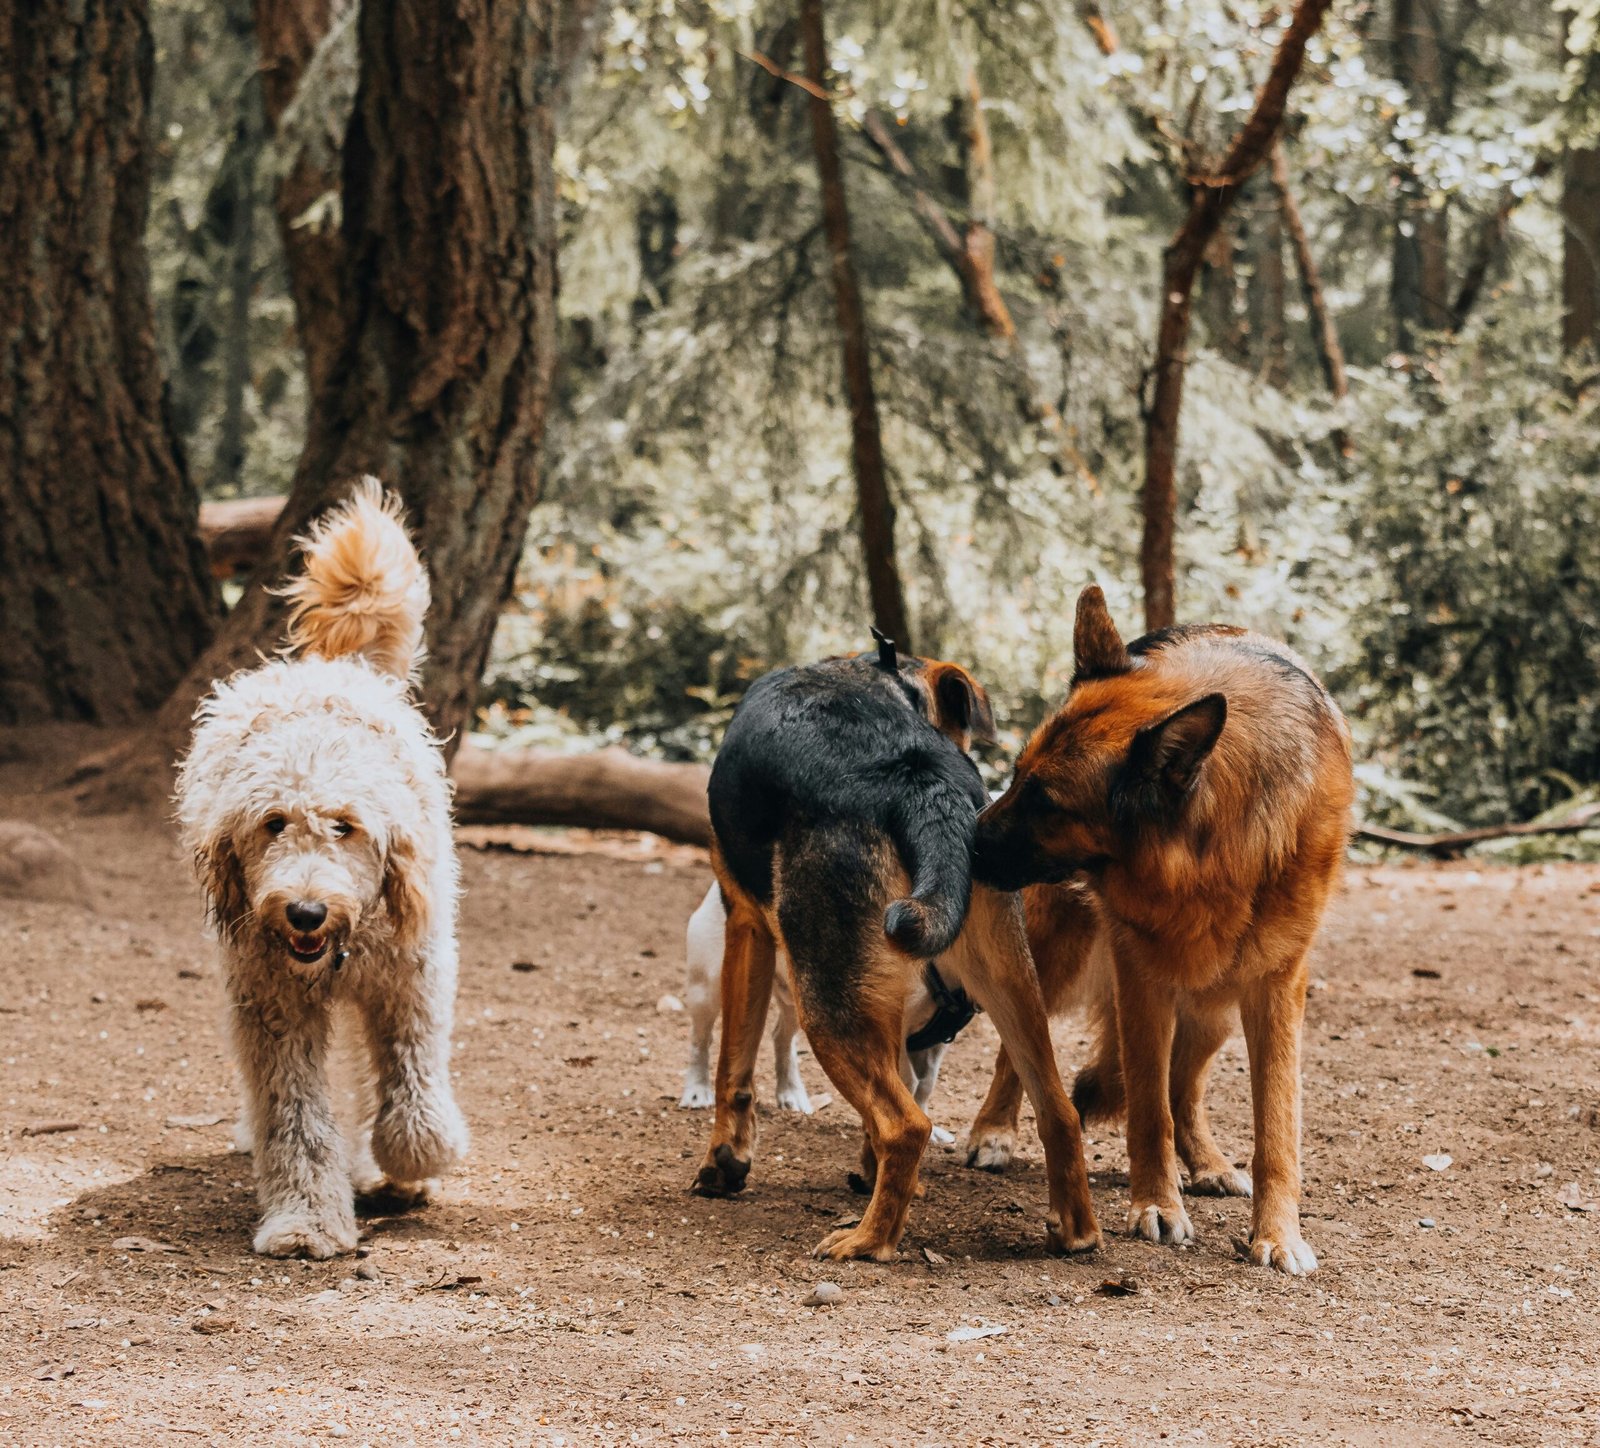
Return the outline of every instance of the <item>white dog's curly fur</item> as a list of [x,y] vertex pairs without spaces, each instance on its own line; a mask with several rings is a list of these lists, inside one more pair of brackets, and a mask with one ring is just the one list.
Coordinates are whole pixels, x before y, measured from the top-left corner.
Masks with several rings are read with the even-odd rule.
[[[253,1245],[260,1254],[325,1258],[357,1247],[354,1194],[387,1183],[412,1196],[464,1154],[468,1134],[451,1092],[448,1059],[457,972],[456,922],[458,871],[451,828],[450,789],[438,741],[410,698],[430,590],[396,502],[371,478],[300,540],[305,572],[284,588],[292,610],[287,655],[223,681],[200,707],[191,748],[179,771],[176,808],[221,940],[231,1028],[243,1082],[242,1144],[253,1150],[262,1220]],[[334,1112],[327,1067],[334,1009],[349,1005],[362,1023],[373,1069],[376,1110],[353,1143],[344,1142]]]

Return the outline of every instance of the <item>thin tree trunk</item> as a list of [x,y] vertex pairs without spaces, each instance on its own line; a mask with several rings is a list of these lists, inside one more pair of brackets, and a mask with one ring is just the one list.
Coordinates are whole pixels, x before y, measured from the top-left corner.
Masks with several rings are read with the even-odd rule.
[[[1509,186],[1502,193],[1496,208],[1481,224],[1473,251],[1452,305],[1452,331],[1459,331],[1465,324],[1479,301],[1490,274],[1503,255],[1511,218],[1524,197]],[[1536,160],[1530,174],[1533,179],[1542,180],[1552,168],[1552,161],[1547,155]]]
[[[314,399],[326,381],[341,350],[344,307],[342,294],[343,244],[339,225],[340,161],[344,116],[318,117],[326,132],[299,146],[289,166],[281,173],[273,201],[306,372],[308,398]],[[268,129],[278,134],[317,51],[344,16],[349,0],[253,0],[264,106]],[[323,97],[311,97],[312,106],[328,106]]]
[[36,0],[9,7],[0,28],[0,724],[56,719],[123,721],[159,704],[210,637],[217,607],[196,525],[198,499],[186,474],[163,397],[144,247],[150,181],[146,138],[153,54],[144,0]]
[[255,273],[255,229],[257,176],[262,144],[261,93],[253,75],[243,88],[231,156],[234,163],[229,177],[228,298],[227,327],[223,340],[223,409],[212,473],[212,486],[224,491],[236,491],[241,481],[247,449],[247,400],[252,352],[250,322]]
[[[1442,207],[1434,206],[1414,168],[1403,164],[1398,173],[1399,206],[1394,235],[1391,293],[1397,351],[1413,351],[1419,330],[1444,331],[1450,327],[1448,245],[1448,212]],[[1394,71],[1415,108],[1425,113],[1431,133],[1443,130],[1451,115],[1454,62],[1445,57],[1440,0],[1394,0]]]
[[1009,343],[1016,340],[1016,327],[995,280],[996,241],[994,232],[995,188],[991,139],[982,107],[983,97],[975,67],[969,67],[966,93],[962,105],[964,156],[970,202],[970,215],[964,234],[964,248],[968,263],[964,273],[971,276],[969,301],[992,336]]
[[1286,322],[1287,281],[1284,257],[1284,231],[1281,213],[1275,199],[1262,196],[1257,204],[1254,231],[1256,261],[1253,281],[1254,303],[1252,328],[1258,356],[1256,375],[1269,386],[1281,389],[1286,383],[1288,375],[1287,330]]
[[1562,346],[1570,355],[1587,348],[1600,348],[1600,147],[1569,151],[1566,158],[1561,208],[1563,232],[1562,298],[1563,307]]
[[835,117],[825,90],[827,59],[822,0],[801,0],[800,17],[807,77],[811,84],[808,102],[841,341],[844,378],[851,419],[852,450],[869,593],[875,626],[909,653],[912,647],[909,622],[895,552],[893,503],[889,495],[876,400],[872,379],[865,313],[851,250],[850,226]]
[[348,260],[340,318],[341,352],[313,402],[306,447],[266,555],[216,641],[173,693],[144,752],[115,766],[92,797],[114,797],[125,787],[149,789],[152,754],[164,763],[184,735],[195,701],[217,677],[248,663],[282,636],[282,602],[269,590],[292,566],[290,539],[367,472],[401,495],[430,568],[433,591],[421,701],[452,749],[467,724],[500,611],[510,591],[539,482],[539,453],[555,351],[555,217],[550,0],[497,7],[441,7],[433,0],[364,0],[359,20],[360,80],[346,141],[343,177],[343,243]]
[[[1349,393],[1345,359],[1337,329],[1327,305],[1320,271],[1292,188],[1285,148],[1280,140],[1273,148],[1271,155],[1271,178],[1293,255],[1308,315],[1313,346],[1329,392],[1335,404],[1342,404]],[[1334,442],[1344,456],[1351,456],[1353,447],[1345,428],[1339,427],[1333,433]]]
[[1236,199],[1239,188],[1261,164],[1282,127],[1288,94],[1303,61],[1306,44],[1319,27],[1332,0],[1299,0],[1252,112],[1215,175],[1193,177],[1189,214],[1163,253],[1162,298],[1154,365],[1154,387],[1145,415],[1145,477],[1142,495],[1141,571],[1147,629],[1168,627],[1175,621],[1175,562],[1176,469],[1179,426],[1195,278],[1207,247]]

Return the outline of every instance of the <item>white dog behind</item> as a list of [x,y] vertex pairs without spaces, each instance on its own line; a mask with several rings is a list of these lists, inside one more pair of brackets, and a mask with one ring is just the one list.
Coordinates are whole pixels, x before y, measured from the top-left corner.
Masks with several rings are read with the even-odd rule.
[[[468,1134],[451,1092],[448,1059],[457,971],[456,922],[458,871],[451,828],[450,789],[439,744],[410,697],[429,597],[428,581],[395,502],[367,478],[349,502],[322,518],[301,541],[305,571],[283,589],[292,604],[287,655],[222,682],[199,708],[192,746],[178,773],[177,813],[219,933],[232,1035],[244,1088],[243,1143],[253,1150],[262,1221],[253,1243],[257,1253],[326,1258],[357,1246],[353,1193],[383,1184],[412,1195],[463,1156]],[[334,1114],[327,1062],[336,1006],[359,1019],[370,1059],[374,1110],[347,1144]]]
[[[696,1109],[715,1104],[714,1072],[710,1060],[711,1035],[721,1015],[721,991],[726,913],[719,886],[714,882],[690,919],[686,934],[687,980],[685,997],[691,1020],[691,1042],[680,1107]],[[798,1049],[800,1033],[787,960],[780,949],[772,988],[776,1015],[772,1033],[776,1072],[776,1098],[779,1108],[810,1114],[813,1108],[799,1069]],[[933,1094],[946,1045],[939,1043],[915,1052],[902,1051],[901,1075],[920,1106],[926,1108]],[[911,992],[907,1007],[908,1024],[914,1027],[932,1014],[933,1002],[921,984]],[[946,1145],[955,1139],[948,1131],[935,1126],[934,1139]]]

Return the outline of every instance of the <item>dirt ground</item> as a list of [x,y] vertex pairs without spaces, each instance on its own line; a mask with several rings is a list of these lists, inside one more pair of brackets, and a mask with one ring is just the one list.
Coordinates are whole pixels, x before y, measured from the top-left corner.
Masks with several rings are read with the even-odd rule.
[[[1248,1229],[1247,1202],[1192,1200],[1198,1247],[1154,1248],[1122,1233],[1127,1166],[1120,1134],[1097,1135],[1087,1148],[1106,1247],[1083,1261],[1042,1256],[1044,1190],[1037,1139],[1004,1177],[969,1172],[954,1149],[932,1148],[900,1260],[888,1265],[815,1263],[807,1253],[837,1219],[860,1209],[844,1183],[858,1146],[853,1113],[836,1099],[807,1120],[765,1111],[752,1186],[739,1201],[702,1201],[686,1192],[710,1125],[706,1114],[677,1109],[688,1022],[660,999],[682,990],[682,926],[710,877],[697,854],[622,841],[562,854],[465,849],[466,896],[456,1054],[460,1098],[476,1135],[470,1162],[425,1210],[368,1222],[362,1258],[315,1264],[254,1258],[249,1162],[228,1150],[234,1087],[219,1035],[219,978],[185,866],[157,821],[77,818],[27,789],[27,760],[0,772],[0,816],[46,822],[88,868],[89,897],[61,905],[4,901],[5,989],[0,996],[0,1443],[238,1442],[517,1443],[712,1441],[850,1443],[1600,1443],[1600,869],[1354,868],[1317,951],[1306,1039],[1306,1232],[1323,1264],[1311,1279],[1292,1281],[1237,1261],[1230,1240]],[[981,1099],[996,1040],[981,1018],[948,1056],[934,1116],[960,1134]],[[1212,1089],[1219,1138],[1248,1159],[1248,1103],[1242,1043],[1226,1047]],[[1080,1023],[1057,1028],[1064,1069],[1084,1054]],[[843,1286],[837,1307],[803,1305],[821,1280]],[[807,1057],[813,1096],[830,1089]],[[1128,1296],[1098,1290],[1126,1275]]]

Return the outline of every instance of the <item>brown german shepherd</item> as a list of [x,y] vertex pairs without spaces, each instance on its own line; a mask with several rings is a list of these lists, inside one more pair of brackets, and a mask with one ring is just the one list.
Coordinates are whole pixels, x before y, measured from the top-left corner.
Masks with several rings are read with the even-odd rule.
[[[1238,1190],[1206,1124],[1203,1094],[1210,1063],[1240,1009],[1250,1058],[1255,1134],[1251,1259],[1295,1275],[1315,1269],[1316,1257],[1299,1232],[1300,1044],[1311,943],[1343,862],[1353,791],[1349,731],[1339,709],[1307,667],[1288,647],[1241,629],[1216,625],[1163,630],[1124,646],[1098,587],[1088,587],[1079,598],[1075,632],[1075,673],[1065,705],[1029,740],[1007,792],[979,818],[973,879],[1004,889],[1086,883],[1086,896],[1066,888],[1029,891],[1028,909],[1047,1000],[1058,1003],[1104,941],[1114,982],[1096,1062],[1078,1080],[1076,1101],[1094,1115],[1113,1114],[1126,1099],[1131,1200],[1128,1228],[1153,1241],[1189,1242],[1195,1235],[1181,1200],[1176,1148],[1185,1157],[1195,1189]],[[977,1149],[985,1116],[1004,1122],[1004,1060],[972,1141]],[[1052,913],[1063,932],[1055,949],[1042,949]]]

